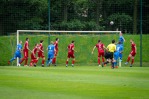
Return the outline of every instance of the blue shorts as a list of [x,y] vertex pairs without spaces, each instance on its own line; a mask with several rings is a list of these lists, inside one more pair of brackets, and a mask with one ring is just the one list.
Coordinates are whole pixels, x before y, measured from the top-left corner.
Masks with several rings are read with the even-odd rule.
[[50,59],[54,58],[54,53],[48,53],[48,59]]
[[119,52],[114,52],[114,60],[118,60],[119,56]]
[[14,55],[15,60],[17,57],[20,58],[21,58],[21,53],[16,51]]

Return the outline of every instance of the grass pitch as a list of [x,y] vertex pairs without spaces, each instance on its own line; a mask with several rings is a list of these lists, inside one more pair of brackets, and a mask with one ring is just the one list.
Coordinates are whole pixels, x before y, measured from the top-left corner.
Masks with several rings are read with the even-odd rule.
[[95,66],[78,66],[72,67],[70,66],[66,68],[65,66],[49,67],[27,67],[1,66],[0,69],[0,98],[3,99],[58,99],[148,99],[149,95],[149,68],[145,67],[123,67],[116,69],[110,69],[108,66],[103,68]]

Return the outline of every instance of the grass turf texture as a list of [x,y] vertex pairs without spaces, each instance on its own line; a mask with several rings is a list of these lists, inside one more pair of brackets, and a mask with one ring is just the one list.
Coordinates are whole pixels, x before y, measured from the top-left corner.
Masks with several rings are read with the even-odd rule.
[[1,99],[42,99],[40,98],[49,99],[148,99],[149,95],[148,96],[149,90],[149,68],[143,67],[124,67],[116,69],[111,69],[108,67],[101,68],[94,66],[83,66],[67,67],[63,66],[55,67],[35,67],[37,68],[27,67],[1,66],[0,69],[0,95]]

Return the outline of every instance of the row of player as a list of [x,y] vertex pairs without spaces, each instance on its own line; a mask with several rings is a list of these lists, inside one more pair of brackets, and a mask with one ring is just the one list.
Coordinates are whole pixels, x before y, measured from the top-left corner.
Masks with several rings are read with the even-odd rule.
[[[102,66],[110,62],[113,68],[117,67],[117,61],[120,57],[120,62],[122,59],[123,48],[123,44],[125,41],[124,36],[123,38],[122,33],[120,33],[119,41],[118,44],[115,44],[115,40],[112,40],[112,43],[107,46],[107,49],[105,46],[101,41],[102,40],[98,40],[98,42],[93,48],[92,53],[92,55],[96,47],[98,51],[98,62],[99,66],[101,66],[100,57],[102,57]],[[45,63],[45,59],[43,47],[43,40],[40,40],[40,44],[35,44],[35,46],[32,51],[29,48],[29,38],[26,38],[26,41],[24,45],[23,52],[24,56],[21,60],[22,43],[22,41],[21,40],[17,46],[17,48],[13,58],[12,59],[8,61],[8,65],[9,64],[18,57],[19,59],[19,66],[24,60],[25,62],[24,66],[27,66],[28,58],[28,51],[31,51],[31,59],[30,66],[36,66],[37,61],[38,63],[39,58],[42,58],[42,65],[43,67]],[[58,51],[58,44],[59,40],[57,37],[55,42],[51,41],[51,44],[49,45],[47,49],[48,51],[48,55],[47,66],[51,65],[49,64],[54,64],[56,67],[56,59]],[[72,66],[74,66],[75,60],[74,51],[75,53],[74,47],[75,49],[74,42],[73,40],[70,45],[69,43],[68,48],[68,57],[66,61],[66,68],[68,65],[69,59],[72,58]],[[132,39],[130,40],[131,44],[131,52],[128,57],[127,62],[124,64],[128,64],[130,60],[131,57],[132,59],[130,66],[131,68],[134,61],[134,57],[136,53],[136,45]],[[38,57],[36,57],[36,53],[38,53]],[[106,58],[106,62],[105,60]]]

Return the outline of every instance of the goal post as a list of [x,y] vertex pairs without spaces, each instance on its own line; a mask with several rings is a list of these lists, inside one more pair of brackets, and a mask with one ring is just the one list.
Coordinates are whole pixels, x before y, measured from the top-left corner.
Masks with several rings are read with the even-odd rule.
[[[48,30],[17,30],[17,45],[19,42],[20,36],[24,33],[29,33],[35,35],[39,35],[35,33],[51,34],[50,35],[50,36],[55,35],[56,38],[57,35],[61,35],[64,37],[62,37],[63,39],[63,44],[67,42],[64,41],[65,40],[68,38],[68,35],[72,35],[74,37],[70,38],[73,40],[74,38],[81,43],[85,42],[85,44],[83,45],[84,44],[80,45],[83,47],[84,46],[88,46],[86,45],[85,45],[87,41],[81,41],[80,38],[76,38],[76,36],[80,35],[82,36],[86,36],[87,34],[87,38],[89,38],[84,40],[88,40],[92,38],[92,39],[96,38],[96,42],[98,38],[99,39],[106,40],[108,44],[112,42],[110,41],[115,38],[116,39],[118,39],[119,35],[118,34],[122,32],[120,31],[64,31]],[[92,45],[89,46],[92,46],[89,48],[88,48],[90,52],[89,53],[91,52],[91,48],[92,47],[94,46],[96,44],[91,42],[94,40],[90,40],[90,41]],[[17,57],[17,67],[19,63],[19,60]],[[90,57],[91,56],[90,54],[86,57]],[[106,37],[101,36],[103,35],[106,35]],[[112,35],[115,34],[115,37]],[[118,64],[121,66],[121,63]],[[48,41],[47,45],[49,43]],[[67,45],[69,44],[64,44]],[[80,56],[82,55],[77,55]],[[47,36],[49,36],[48,34]],[[111,35],[113,36],[110,36]],[[61,40],[60,41],[61,43]],[[78,44],[79,46],[79,43]],[[81,51],[82,53],[82,50]]]

